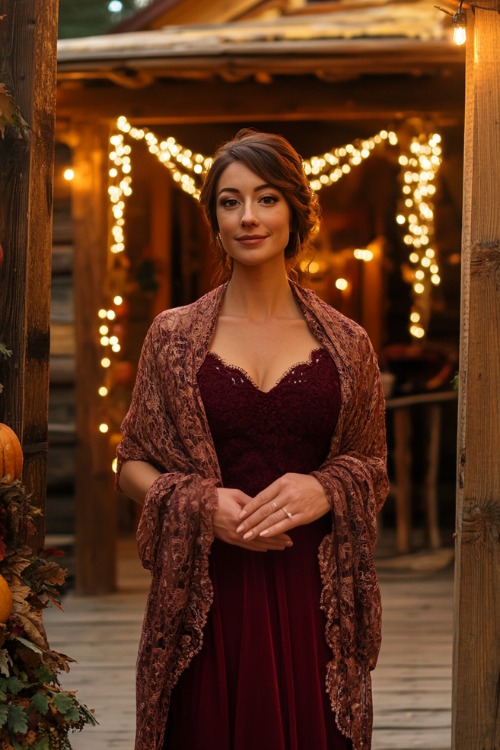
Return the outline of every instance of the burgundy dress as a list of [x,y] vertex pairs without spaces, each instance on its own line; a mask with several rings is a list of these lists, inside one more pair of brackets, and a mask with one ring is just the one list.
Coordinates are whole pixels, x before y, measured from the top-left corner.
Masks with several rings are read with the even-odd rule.
[[[173,690],[163,750],[349,750],[352,744],[338,731],[325,688],[326,663],[333,658],[324,638],[325,621],[320,606],[321,585],[317,555],[319,546],[332,524],[329,513],[317,521],[290,531],[294,546],[282,551],[255,552],[214,540],[210,560],[210,571],[214,589],[214,600],[204,632],[204,645]],[[337,369],[325,349],[313,350],[309,360],[290,369],[269,392],[260,391],[246,373],[209,352],[197,375],[225,486],[239,489],[252,497],[286,472],[308,473],[318,468],[327,454],[340,409],[340,390]]]

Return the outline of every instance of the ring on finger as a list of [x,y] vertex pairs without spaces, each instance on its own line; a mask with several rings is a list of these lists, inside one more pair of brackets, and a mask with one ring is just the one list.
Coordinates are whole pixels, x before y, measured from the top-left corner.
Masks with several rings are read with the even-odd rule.
[[283,506],[281,509],[286,515],[290,520],[294,514],[291,513]]

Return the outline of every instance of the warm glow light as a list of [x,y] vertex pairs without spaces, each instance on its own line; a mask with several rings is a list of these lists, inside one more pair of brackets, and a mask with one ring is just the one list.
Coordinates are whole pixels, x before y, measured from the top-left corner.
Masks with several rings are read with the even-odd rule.
[[118,462],[116,457],[115,457],[112,462],[111,467],[112,467],[112,471],[116,474],[117,470]]
[[75,173],[73,169],[72,168],[68,168],[64,170],[63,176],[66,181],[71,181],[75,178]]
[[399,163],[402,168],[401,181],[401,196],[395,220],[403,229],[402,240],[408,247],[408,259],[411,266],[405,270],[405,278],[411,279],[413,285],[414,303],[410,316],[410,333],[417,338],[424,338],[427,328],[431,304],[430,285],[440,283],[434,248],[429,246],[434,240],[434,212],[433,197],[436,191],[435,180],[442,160],[441,137],[438,133],[420,135],[412,139],[408,146],[408,153],[399,155]]
[[109,368],[111,365],[111,360],[108,358],[106,357],[101,360],[101,366],[104,368]]
[[307,265],[307,269],[310,274],[316,274],[320,270],[320,266],[318,262],[313,260],[308,264]]
[[419,338],[423,338],[425,335],[425,330],[420,326],[416,325],[412,325],[410,328],[410,332],[414,337]]
[[374,256],[372,251],[368,249],[361,249],[357,248],[359,249],[355,249],[353,253],[355,258],[363,261],[368,262],[372,260]]
[[101,325],[99,329],[99,333],[103,336],[107,334],[108,334],[109,331],[108,326],[104,325]]
[[348,281],[344,278],[338,278],[335,282],[335,284],[336,288],[342,291],[345,291],[348,287],[349,286]]
[[109,430],[109,426],[105,423],[101,423],[99,426],[99,431],[104,434],[105,432],[106,434]]
[[115,311],[111,310],[109,310],[106,312],[106,316],[109,320],[113,320],[116,318],[116,314]]
[[101,386],[98,391],[99,395],[102,397],[104,397],[108,395],[108,388],[104,386]]
[[113,301],[115,305],[119,306],[123,303],[123,299],[120,295],[116,295],[113,300]]
[[453,29],[453,40],[456,45],[461,46],[465,44],[466,40],[466,31],[467,21],[465,13],[460,10],[455,13],[452,19]]
[[100,309],[98,312],[98,314],[99,318],[103,319],[107,317],[107,311],[104,309]]

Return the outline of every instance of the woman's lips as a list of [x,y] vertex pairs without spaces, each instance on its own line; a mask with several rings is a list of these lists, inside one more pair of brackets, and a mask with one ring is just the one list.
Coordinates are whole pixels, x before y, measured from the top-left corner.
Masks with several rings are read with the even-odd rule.
[[244,245],[248,245],[250,246],[258,244],[267,238],[265,235],[244,235],[236,238],[238,242]]

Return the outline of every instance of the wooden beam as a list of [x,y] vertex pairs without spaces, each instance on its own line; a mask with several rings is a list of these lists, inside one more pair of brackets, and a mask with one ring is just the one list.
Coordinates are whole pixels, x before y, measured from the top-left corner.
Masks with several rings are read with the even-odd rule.
[[219,81],[157,81],[153,86],[133,91],[112,85],[84,86],[69,82],[59,85],[57,110],[59,119],[78,117],[91,110],[98,121],[109,123],[122,113],[135,122],[154,123],[180,123],[239,122],[274,120],[328,120],[335,121],[358,120],[378,120],[385,121],[423,113],[438,120],[463,117],[464,81],[462,72],[453,77],[437,76],[414,78],[404,76],[392,78],[376,77],[346,82],[328,82],[312,76],[289,77],[275,80],[266,85],[247,80],[237,84]]
[[[499,693],[500,655],[500,490],[499,452],[500,438],[500,185],[499,177],[500,153],[500,69],[498,63],[498,50],[500,46],[500,14],[476,8],[473,29],[468,29],[465,135],[462,304],[458,458],[456,571],[455,580],[455,619],[452,746],[454,750],[493,750],[500,747],[500,708]],[[469,27],[474,14],[468,12]]]
[[[44,510],[46,495],[46,479],[49,365],[50,292],[52,235],[52,199],[56,78],[57,0],[27,0],[22,3],[0,0],[0,79],[12,94],[28,127],[24,137],[8,128],[4,140],[0,140],[0,241],[5,251],[5,264],[2,270],[0,293],[0,338],[14,353],[5,365],[0,379],[6,387],[0,398],[0,420],[10,425],[21,438],[25,456],[23,481],[37,506]],[[43,516],[41,516],[35,546],[43,544]]]
[[102,350],[100,342],[98,310],[106,303],[108,248],[108,217],[107,182],[108,130],[87,121],[78,123],[76,127],[80,139],[73,150],[73,167],[75,171],[72,195],[75,245],[74,278],[76,350],[76,415],[77,437],[75,492],[76,514],[76,588],[80,594],[103,594],[114,590],[116,578],[115,550],[116,544],[116,498],[113,488],[110,452],[107,435],[99,432],[99,424],[106,422],[105,402],[98,394],[98,389],[102,384],[103,369],[100,365]]

